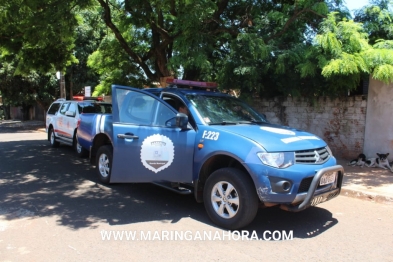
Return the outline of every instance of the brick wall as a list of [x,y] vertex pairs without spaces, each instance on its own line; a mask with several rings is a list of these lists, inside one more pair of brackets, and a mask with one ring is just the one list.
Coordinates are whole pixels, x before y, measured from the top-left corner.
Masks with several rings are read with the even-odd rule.
[[314,134],[324,139],[332,150],[336,157],[351,159],[362,152],[364,143],[365,126],[367,102],[367,96],[355,96],[332,99],[327,97],[323,97],[312,100],[303,98],[283,97],[278,97],[271,99],[254,98],[253,107],[260,112],[265,114],[268,120],[272,123],[284,125],[304,130]]

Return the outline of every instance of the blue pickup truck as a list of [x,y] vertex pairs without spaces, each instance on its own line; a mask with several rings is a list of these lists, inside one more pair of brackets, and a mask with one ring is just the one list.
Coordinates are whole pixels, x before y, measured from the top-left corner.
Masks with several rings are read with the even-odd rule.
[[322,139],[312,134],[292,128],[271,124],[264,117],[238,98],[219,92],[208,83],[187,81],[187,85],[194,88],[183,88],[179,84],[185,84],[178,79],[177,87],[139,89],[116,85],[112,85],[112,114],[83,114],[77,132],[80,145],[89,153],[91,162],[95,165],[100,180],[104,183],[153,183],[181,194],[194,194],[196,201],[204,204],[208,215],[212,221],[221,227],[229,229],[239,229],[249,224],[255,218],[258,208],[276,206],[288,211],[297,212],[331,199],[340,194],[344,171],[342,166],[336,164],[336,160],[328,146]]

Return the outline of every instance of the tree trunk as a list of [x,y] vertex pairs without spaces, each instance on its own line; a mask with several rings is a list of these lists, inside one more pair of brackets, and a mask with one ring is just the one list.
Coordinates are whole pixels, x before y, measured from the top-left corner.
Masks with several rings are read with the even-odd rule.
[[11,118],[10,115],[10,105],[8,105],[5,103],[5,99],[3,96],[3,102],[4,118],[5,120],[9,120]]
[[69,96],[71,101],[73,98],[73,66],[71,69],[70,78],[69,83],[70,81],[70,93]]

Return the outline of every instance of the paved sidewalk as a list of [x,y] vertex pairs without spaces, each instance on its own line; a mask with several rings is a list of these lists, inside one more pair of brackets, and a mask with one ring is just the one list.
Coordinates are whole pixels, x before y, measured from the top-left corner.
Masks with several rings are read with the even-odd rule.
[[393,204],[393,174],[390,170],[386,170],[381,168],[375,168],[354,166],[347,166],[348,161],[343,159],[338,159],[338,163],[344,167],[345,172],[343,181],[343,185],[341,195],[367,200],[375,202],[389,204]]
[[[343,165],[345,173],[343,181],[343,185],[341,193],[342,196],[347,196],[379,203],[392,204],[393,206],[393,174],[391,171],[380,168],[358,167],[347,166],[348,160],[342,159],[338,159],[338,164]],[[0,134],[2,129],[6,129],[16,127],[27,130],[30,129],[45,132],[45,123],[42,121],[26,121],[4,120],[0,120]]]

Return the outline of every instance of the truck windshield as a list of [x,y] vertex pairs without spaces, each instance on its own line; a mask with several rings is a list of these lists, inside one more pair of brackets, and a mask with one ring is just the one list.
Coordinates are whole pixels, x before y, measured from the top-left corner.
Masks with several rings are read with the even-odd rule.
[[229,96],[220,96],[198,95],[190,94],[186,96],[189,100],[197,110],[205,122],[210,125],[223,125],[238,124],[261,123],[266,123],[268,122],[264,116],[258,113],[245,103],[239,99]]

